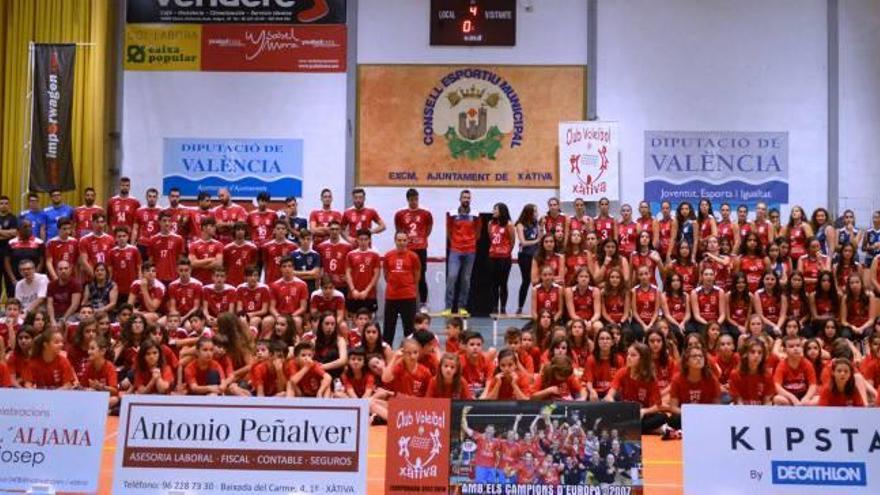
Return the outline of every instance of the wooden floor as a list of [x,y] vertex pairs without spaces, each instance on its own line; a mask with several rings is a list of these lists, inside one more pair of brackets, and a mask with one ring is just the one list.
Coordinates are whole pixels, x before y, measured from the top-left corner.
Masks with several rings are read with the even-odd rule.
[[[645,470],[645,495],[669,495],[682,493],[681,441],[662,442],[657,436],[643,437],[643,446]],[[368,495],[383,493],[384,483],[386,427],[370,427],[368,462]],[[111,494],[113,465],[117,441],[118,417],[108,417],[100,481],[100,494]]]

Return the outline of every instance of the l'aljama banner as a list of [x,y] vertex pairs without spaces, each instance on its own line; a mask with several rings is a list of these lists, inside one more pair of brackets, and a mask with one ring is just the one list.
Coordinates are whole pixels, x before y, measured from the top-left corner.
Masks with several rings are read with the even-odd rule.
[[585,112],[586,67],[580,66],[462,66],[440,65],[360,65],[358,76],[358,184],[368,186],[410,186],[554,188],[559,184],[557,145],[559,121],[582,120]]
[[128,0],[126,13],[127,23],[242,23],[265,24],[346,24],[346,0]]

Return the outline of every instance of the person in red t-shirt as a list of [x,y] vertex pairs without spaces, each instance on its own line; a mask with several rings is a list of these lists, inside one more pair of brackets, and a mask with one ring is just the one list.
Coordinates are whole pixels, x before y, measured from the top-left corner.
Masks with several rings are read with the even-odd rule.
[[460,400],[474,400],[468,383],[462,376],[462,366],[459,356],[455,354],[447,353],[440,358],[439,371],[438,375],[432,378],[428,385],[425,397],[432,398],[446,398]]
[[382,372],[382,382],[388,384],[391,389],[399,395],[417,397],[424,397],[433,374],[423,365],[419,364],[418,360],[421,348],[417,341],[411,337],[406,337],[403,342],[401,348],[395,352],[391,360]]
[[425,275],[427,264],[427,255],[428,239],[433,229],[433,217],[430,211],[419,207],[419,194],[416,189],[410,188],[406,192],[408,207],[395,212],[394,220],[395,230],[407,232],[409,241],[409,249],[416,253],[419,258],[421,265],[419,288],[419,301],[421,305],[426,304],[428,297],[428,287]]
[[109,346],[106,338],[99,336],[88,343],[88,360],[82,382],[83,388],[96,391],[104,391],[109,392],[108,408],[112,410],[119,404],[120,400],[118,393],[117,372],[113,364],[106,359]]
[[761,338],[751,337],[741,347],[740,354],[741,358],[739,367],[731,372],[729,384],[729,393],[734,404],[747,405],[770,405],[775,394],[775,386],[771,372],[766,366],[767,358],[767,347]]
[[417,310],[417,289],[419,278],[421,272],[420,263],[416,254],[408,250],[408,236],[406,232],[398,231],[395,235],[395,249],[386,253],[383,262],[383,268],[386,284],[384,319],[384,339],[389,345],[393,345],[398,316],[402,319],[404,336],[408,337],[413,331],[414,325],[414,317]]
[[651,351],[647,345],[640,343],[634,343],[628,348],[626,358],[626,367],[619,369],[614,378],[604,400],[611,402],[616,400],[638,402],[640,406],[642,433],[650,433],[659,429],[665,432],[668,428],[666,415],[660,411],[661,401],[660,391],[656,381],[651,358]]
[[156,269],[152,262],[146,260],[141,267],[141,277],[132,283],[129,290],[128,303],[142,314],[149,320],[154,323],[160,318],[159,314],[162,310],[166,289],[164,284],[156,280]]
[[673,378],[670,390],[669,404],[667,411],[672,415],[669,419],[669,424],[672,428],[681,429],[681,406],[685,404],[718,404],[720,400],[720,385],[712,370],[706,353],[702,348],[696,347],[688,348],[682,358],[681,372]]
[[363,188],[354,188],[351,193],[353,206],[343,212],[342,217],[343,236],[348,242],[353,243],[360,230],[365,229],[369,231],[373,234],[379,234],[385,230],[386,226],[376,210],[372,208],[364,206],[366,194]]
[[47,289],[47,307],[49,320],[59,326],[78,311],[82,297],[82,288],[80,284],[72,278],[72,269],[69,263],[61,260],[58,264],[58,278],[50,282]]
[[250,240],[260,248],[271,238],[275,223],[279,220],[276,212],[267,208],[272,198],[267,192],[263,191],[257,195],[257,200],[258,208],[248,213],[246,218],[246,222],[249,228]]
[[348,291],[345,277],[346,271],[346,259],[347,255],[354,247],[340,236],[341,228],[340,224],[334,220],[329,223],[329,239],[315,246],[315,250],[319,253],[324,274],[331,276],[335,287],[346,296]]
[[259,282],[259,270],[252,265],[245,268],[246,282],[237,286],[236,291],[236,312],[247,319],[251,327],[258,329],[262,328],[262,319],[268,315],[270,302],[272,299],[271,289],[266,285]]
[[[232,202],[228,188],[220,188],[218,192],[218,197],[220,204],[212,209],[212,215],[216,221],[218,239],[225,244],[231,242],[234,236],[234,230],[238,228],[236,224],[240,223],[244,224],[247,218],[247,211],[241,206]],[[245,230],[247,228],[245,223]]]
[[478,432],[469,427],[467,417],[473,406],[466,406],[462,409],[461,430],[464,434],[473,439],[477,446],[473,461],[474,467],[474,482],[482,484],[485,483],[495,483],[503,474],[498,465],[501,455],[500,449],[501,445],[500,439],[495,439],[495,429],[494,425],[490,424],[486,426],[483,433]]
[[250,371],[249,380],[256,396],[286,396],[286,377],[284,373],[284,358],[288,348],[283,342],[262,340],[256,343],[256,359]]
[[166,363],[160,344],[150,339],[145,339],[139,346],[134,375],[133,391],[137,394],[166,394],[170,392],[174,384],[174,373],[170,365]]
[[[480,217],[471,213],[470,205],[471,201],[471,194],[469,190],[463,190],[460,194],[460,205],[456,211],[447,213],[447,231],[450,244],[448,257],[444,316],[450,315],[454,312],[458,312],[465,317],[469,315],[467,308],[469,301],[469,297],[471,274],[476,255],[476,247],[480,232]],[[460,284],[458,293],[455,292],[456,284]]]
[[572,361],[568,356],[554,356],[542,369],[531,397],[532,400],[586,400],[587,394],[586,388],[582,386],[580,380],[575,376]]
[[191,277],[191,267],[189,259],[182,257],[178,260],[177,266],[179,277],[168,286],[169,313],[175,312],[181,315],[181,321],[185,322],[195,313],[201,309],[202,305],[202,300],[203,284],[199,281]]
[[184,373],[185,384],[190,395],[221,395],[225,392],[221,385],[226,376],[222,366],[214,358],[215,346],[211,338],[200,337],[196,345],[197,352],[196,359],[186,366]]
[[186,247],[182,237],[171,232],[171,214],[167,211],[162,211],[159,216],[160,232],[154,235],[148,250],[151,261],[156,265],[157,279],[167,286],[177,277],[177,261],[185,252]]
[[357,241],[358,249],[350,251],[347,255],[345,265],[346,272],[345,276],[348,288],[348,294],[346,298],[346,307],[349,313],[353,314],[361,308],[365,308],[374,314],[377,309],[377,302],[376,287],[378,282],[382,260],[380,254],[370,248],[372,233],[366,229],[361,229],[357,234]]
[[25,369],[23,378],[24,388],[53,389],[72,389],[78,385],[74,369],[62,352],[64,345],[64,338],[60,329],[49,328],[34,339],[30,361]]
[[125,300],[128,298],[131,285],[137,280],[140,273],[143,258],[140,249],[128,244],[129,234],[127,227],[120,226],[115,228],[115,238],[116,244],[107,254],[107,265],[110,270],[112,280],[116,283],[119,297]]
[[[263,333],[270,332],[274,326],[274,321],[289,315],[294,318],[297,334],[302,332],[302,317],[306,313],[309,296],[307,284],[294,275],[294,266],[292,258],[286,256],[281,263],[281,269],[282,277],[269,285],[272,295],[269,308],[270,317],[264,318],[262,327]],[[267,322],[271,321],[271,327]]]
[[330,312],[336,317],[337,321],[344,321],[346,298],[340,291],[336,290],[330,277],[325,274],[321,280],[320,288],[309,294],[308,301],[309,313],[315,316],[325,312]]
[[[185,228],[189,241],[201,238],[201,229],[202,221],[207,218],[214,218],[211,197],[207,192],[201,191],[197,197],[197,206],[194,208],[180,208],[180,216],[186,219],[187,228]],[[169,194],[169,201],[173,205],[173,189]],[[216,218],[214,224],[216,229]],[[184,212],[188,216],[183,216]]]
[[832,361],[831,369],[833,377],[827,384],[823,386],[819,396],[818,405],[823,406],[852,407],[865,407],[865,402],[861,394],[855,384],[855,368],[853,364],[849,359],[843,358],[839,358]]
[[213,273],[217,268],[223,268],[224,264],[224,250],[225,246],[219,241],[214,238],[216,226],[216,222],[213,217],[208,216],[200,219],[200,235],[198,239],[191,240],[188,247],[189,253],[189,258],[193,271],[193,276],[205,285],[212,281]]
[[217,317],[224,312],[235,312],[236,301],[236,287],[226,283],[226,275],[225,270],[222,266],[214,269],[212,280],[213,283],[204,285],[202,290],[203,312],[209,326],[214,326]]
[[461,337],[465,348],[459,354],[462,367],[462,375],[471,389],[471,395],[475,397],[481,396],[489,378],[493,375],[495,353],[494,349],[488,352],[483,352],[483,337],[479,332],[471,331],[466,333]]
[[247,228],[246,224],[242,222],[238,222],[233,225],[234,241],[226,244],[223,250],[223,262],[226,269],[228,283],[238,286],[244,283],[246,275],[245,272],[246,267],[255,266],[257,262],[258,249],[256,245],[245,239]]
[[309,342],[300,342],[294,348],[294,358],[288,362],[286,371],[288,376],[287,397],[310,397],[323,398],[330,397],[330,386],[332,378],[322,367],[321,363],[314,359],[314,345]]
[[84,191],[84,204],[75,208],[73,216],[74,228],[74,233],[77,238],[81,238],[90,233],[93,227],[93,218],[96,213],[104,213],[103,207],[95,205],[96,199],[96,194],[95,189],[91,187],[87,187]]
[[108,200],[107,207],[107,217],[111,230],[120,225],[128,227],[130,231],[134,226],[136,210],[141,207],[139,201],[129,195],[131,187],[131,180],[127,177],[121,177],[119,181],[119,194]]
[[273,238],[264,243],[261,248],[261,257],[264,270],[264,282],[269,284],[281,278],[281,263],[283,259],[289,256],[299,248],[297,244],[287,239],[288,229],[288,225],[285,219],[280,219],[275,221],[273,232]]
[[114,244],[114,238],[104,232],[106,225],[106,219],[103,212],[98,212],[93,215],[92,222],[92,232],[82,237],[79,241],[79,250],[80,264],[83,276],[88,280],[94,276],[94,265],[99,262],[106,263],[106,255],[112,248]]
[[67,261],[73,269],[73,274],[75,279],[78,271],[79,255],[79,241],[71,235],[73,227],[71,220],[65,217],[58,220],[58,229],[59,235],[51,239],[47,242],[45,250],[46,266],[47,273],[52,281],[57,279],[57,264],[61,261]]
[[810,404],[816,392],[817,386],[817,379],[814,368],[803,356],[803,343],[800,336],[788,335],[783,338],[786,359],[779,362],[774,373],[774,380],[776,387],[776,395],[773,400],[774,405],[787,405],[800,406]]
[[156,206],[158,199],[158,191],[154,188],[149,188],[146,192],[146,199],[147,205],[137,209],[134,215],[134,224],[131,232],[132,242],[136,244],[142,256],[145,257],[149,254],[147,250],[152,241],[153,236],[158,233],[160,229],[159,216],[163,209]]
[[331,190],[326,188],[321,191],[320,195],[322,206],[321,210],[313,210],[309,216],[309,225],[308,229],[314,236],[313,242],[316,247],[326,239],[329,235],[329,224],[333,221],[341,224],[343,218],[341,213],[332,209],[332,204],[333,196]]
[[498,354],[498,371],[488,381],[480,399],[485,400],[528,400],[531,394],[531,388],[528,374],[518,369],[518,360],[515,351],[510,348],[502,348]]

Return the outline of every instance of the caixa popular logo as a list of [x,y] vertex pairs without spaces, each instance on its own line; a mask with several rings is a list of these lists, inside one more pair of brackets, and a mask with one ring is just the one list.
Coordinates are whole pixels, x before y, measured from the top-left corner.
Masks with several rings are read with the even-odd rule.
[[499,149],[520,147],[524,138],[525,124],[524,112],[519,96],[511,84],[501,76],[491,71],[477,68],[455,70],[444,76],[428,95],[422,113],[423,143],[427,146],[435,145],[436,136],[443,136],[452,158],[474,160],[485,158],[495,160]]
[[867,474],[865,462],[823,462],[794,460],[792,461],[771,461],[772,475],[772,481],[774,485],[808,485],[831,486],[867,486]]

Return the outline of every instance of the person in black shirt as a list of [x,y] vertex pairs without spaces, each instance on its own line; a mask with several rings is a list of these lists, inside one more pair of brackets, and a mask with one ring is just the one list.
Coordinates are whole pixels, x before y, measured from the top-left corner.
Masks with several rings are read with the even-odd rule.
[[562,483],[566,485],[581,485],[586,483],[586,476],[587,468],[575,457],[570,455],[565,458],[564,468],[562,478]]
[[18,220],[17,216],[10,212],[10,200],[8,196],[4,195],[0,195],[0,278],[6,290],[7,297],[10,298],[14,295],[15,280],[1,267],[5,266],[5,260],[9,253],[9,240],[17,236]]

